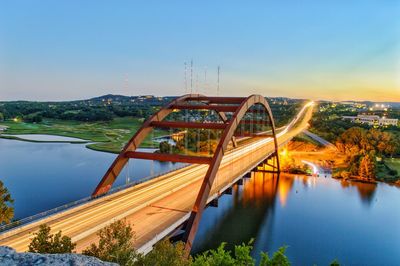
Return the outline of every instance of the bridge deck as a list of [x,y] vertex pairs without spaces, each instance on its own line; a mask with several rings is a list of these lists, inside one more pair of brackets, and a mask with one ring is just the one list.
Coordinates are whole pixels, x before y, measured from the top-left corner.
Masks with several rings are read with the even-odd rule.
[[[45,223],[51,226],[53,232],[61,231],[71,237],[77,244],[77,252],[85,248],[91,243],[97,240],[96,232],[116,219],[126,218],[131,223],[136,235],[135,246],[142,251],[146,251],[149,245],[174,229],[187,218],[198,192],[203,177],[207,169],[207,165],[191,165],[191,166],[169,173],[141,184],[60,213],[48,217],[37,222],[8,231],[0,235],[0,245],[5,245],[13,247],[18,251],[26,251],[33,232],[37,231],[40,224]],[[210,199],[221,189],[251,169],[274,150],[272,139],[261,138],[243,145],[226,154],[219,169],[211,194]],[[290,129],[279,134],[278,143],[283,144],[306,128],[313,109],[308,107],[299,122],[293,124]]]

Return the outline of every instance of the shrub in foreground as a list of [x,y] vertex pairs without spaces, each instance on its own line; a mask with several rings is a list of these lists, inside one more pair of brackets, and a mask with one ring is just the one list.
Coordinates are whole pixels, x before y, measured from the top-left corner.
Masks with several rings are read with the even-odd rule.
[[133,244],[134,238],[134,234],[130,225],[124,220],[120,220],[113,223],[100,230],[98,233],[99,240],[98,244],[91,244],[91,246],[82,252],[84,255],[93,256],[99,258],[100,260],[117,263],[121,265],[134,265],[140,256],[136,251]]
[[29,245],[28,250],[29,252],[40,253],[54,254],[59,253],[72,253],[76,245],[75,243],[72,243],[71,239],[67,236],[63,236],[61,231],[54,235],[50,233],[50,227],[43,223],[40,227],[38,232],[34,234],[34,236]]

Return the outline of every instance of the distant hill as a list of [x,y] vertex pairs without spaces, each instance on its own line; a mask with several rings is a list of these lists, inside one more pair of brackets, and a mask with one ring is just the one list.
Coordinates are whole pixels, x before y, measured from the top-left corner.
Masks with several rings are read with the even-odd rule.
[[328,103],[333,102],[342,103],[346,102],[351,103],[358,103],[365,104],[368,106],[372,106],[376,104],[381,104],[390,105],[391,107],[400,108],[400,102],[394,102],[374,101],[356,101],[352,100],[336,101],[323,100],[319,100],[319,102],[324,103]]
[[110,100],[115,101],[129,101],[134,98],[136,98],[139,96],[128,96],[122,95],[106,94],[108,95],[104,95],[96,97],[94,97],[86,100],[93,101],[106,101]]
[[131,103],[144,103],[157,104],[167,102],[174,98],[176,98],[175,96],[171,96],[159,97],[152,95],[146,95],[130,96],[111,94],[107,94],[102,96],[94,97],[89,99],[73,101],[73,102],[80,103],[100,104],[107,103],[121,104],[123,105]]

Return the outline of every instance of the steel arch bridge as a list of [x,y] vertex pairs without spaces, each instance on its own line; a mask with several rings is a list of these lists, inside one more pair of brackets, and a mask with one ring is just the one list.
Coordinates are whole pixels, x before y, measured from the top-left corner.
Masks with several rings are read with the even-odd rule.
[[[271,166],[274,172],[279,172],[278,145],[273,115],[266,99],[260,95],[252,95],[248,97],[209,97],[197,94],[186,94],[174,100],[162,108],[147,120],[125,146],[109,168],[92,194],[93,198],[99,196],[108,192],[116,179],[130,158],[189,163],[196,164],[207,164],[208,168],[203,180],[194,205],[193,205],[189,220],[186,225],[183,237],[186,252],[190,252],[199,223],[213,184],[223,157],[230,143],[235,147],[237,146],[235,133],[241,123],[258,124],[265,124],[269,125],[271,129],[269,133],[261,132],[256,134],[251,132],[245,136],[251,137],[253,136],[272,137],[274,142],[274,151],[269,158],[274,157],[274,162]],[[215,150],[212,157],[182,155],[176,154],[150,153],[135,151],[154,128],[187,128],[221,130],[222,132],[221,137]],[[176,110],[204,110],[215,111],[220,118],[220,122],[198,123],[200,122],[185,122],[165,121],[166,117]],[[253,114],[252,120],[247,120],[245,117],[247,113],[262,113],[268,115],[268,120],[264,120],[259,117],[255,119]]]

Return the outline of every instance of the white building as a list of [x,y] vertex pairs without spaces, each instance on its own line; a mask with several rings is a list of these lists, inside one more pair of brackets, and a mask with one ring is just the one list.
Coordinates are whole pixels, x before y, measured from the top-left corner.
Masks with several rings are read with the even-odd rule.
[[372,106],[371,105],[369,109],[372,111],[372,110],[377,111],[387,111],[388,109],[389,107],[390,109],[390,105],[386,104],[376,104]]
[[373,126],[389,126],[387,125],[397,126],[398,124],[398,119],[388,118],[384,117],[380,117],[376,115],[358,115],[356,116],[342,116],[342,119],[357,123],[366,124]]

